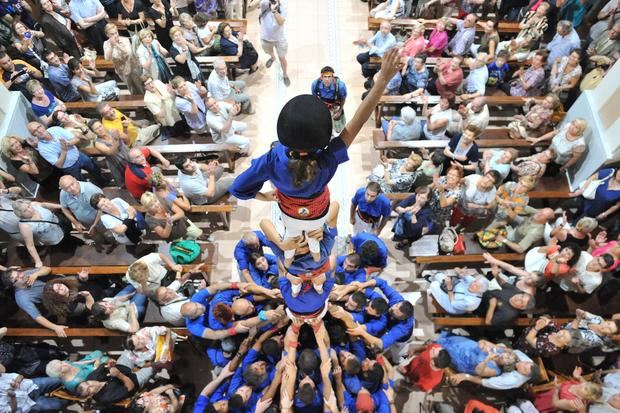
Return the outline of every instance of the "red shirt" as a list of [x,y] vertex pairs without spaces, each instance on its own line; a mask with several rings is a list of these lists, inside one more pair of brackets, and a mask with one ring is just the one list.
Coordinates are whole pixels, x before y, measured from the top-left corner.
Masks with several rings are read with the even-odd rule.
[[499,413],[499,410],[498,410],[491,406],[485,404],[477,400],[470,400],[465,407],[464,413],[471,413],[476,409],[477,409],[485,413]]
[[[151,165],[147,162],[146,166],[141,169],[145,173],[145,177],[141,178],[135,175],[128,164],[125,170],[125,185],[127,189],[132,195],[135,199],[139,200],[142,194],[147,191],[151,188],[147,181],[152,172]],[[147,161],[151,154],[149,148],[140,148]]]
[[425,350],[412,360],[406,368],[406,376],[412,384],[426,392],[430,391],[441,383],[443,379],[444,373],[443,369],[436,370],[431,367],[431,360],[430,353],[433,348],[441,348],[441,345],[432,343],[428,345]]
[[463,72],[461,68],[453,70],[451,61],[449,61],[442,63],[439,67],[439,71],[443,76],[446,84],[444,85],[437,79],[435,84],[438,92],[441,96],[448,94],[456,94],[456,91],[462,82],[463,80]]

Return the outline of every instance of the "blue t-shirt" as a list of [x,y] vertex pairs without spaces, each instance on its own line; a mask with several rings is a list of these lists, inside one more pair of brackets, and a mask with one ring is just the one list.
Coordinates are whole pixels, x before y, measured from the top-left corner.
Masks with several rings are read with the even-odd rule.
[[597,188],[594,200],[583,199],[585,200],[584,207],[584,213],[586,216],[595,217],[601,213],[604,212],[616,203],[620,201],[620,190],[609,190],[609,182],[615,177],[608,178],[614,170],[611,168],[600,169],[597,179],[604,180]]
[[[230,306],[233,302],[234,298],[240,295],[239,289],[231,289],[229,290],[221,291],[215,294],[212,299],[209,307],[208,324],[211,329],[216,330],[220,330],[227,329],[233,327],[233,323],[232,321],[226,324],[225,325],[215,318],[213,314],[213,310],[216,304],[223,303]],[[253,295],[243,297],[253,302]]]
[[260,231],[253,231],[259,239],[260,245],[259,249],[255,250],[245,245],[244,240],[239,240],[236,245],[234,251],[234,257],[238,264],[240,270],[244,270],[248,269],[250,261],[250,257],[253,252],[258,252],[262,253],[262,248],[265,244],[267,240],[264,234]]
[[317,312],[323,308],[335,283],[335,280],[331,273],[326,274],[327,279],[323,285],[323,293],[319,295],[313,287],[312,287],[306,291],[302,290],[297,297],[293,297],[292,295],[291,282],[285,277],[279,277],[279,287],[286,305],[292,312],[300,314],[309,314]]
[[[292,264],[287,269],[288,272],[293,275],[304,274],[320,268],[329,260],[329,256],[334,245],[337,234],[337,228],[329,228],[325,225],[323,233],[323,238],[320,242],[320,259],[317,263],[310,253],[300,256],[296,256]],[[279,247],[270,241],[267,240],[265,245],[269,247],[279,260],[284,261],[285,260],[284,253]]]
[[368,241],[373,241],[377,244],[378,248],[378,257],[376,262],[367,262],[362,255],[362,264],[364,267],[373,266],[384,268],[387,266],[387,262],[388,252],[387,247],[381,239],[375,235],[367,232],[362,232],[352,237],[351,241],[355,252],[361,255],[360,252],[363,244]]
[[352,272],[348,272],[344,270],[343,266],[345,260],[347,256],[343,255],[338,257],[337,256],[336,267],[336,274],[342,274],[344,278],[343,280],[343,284],[349,284],[352,282],[357,281],[362,282],[366,281],[366,273],[365,269],[361,267],[356,270]]
[[201,304],[205,307],[205,311],[202,315],[197,318],[192,320],[188,317],[184,317],[186,327],[191,334],[200,337],[202,337],[206,328],[209,327],[208,319],[209,309],[209,300],[212,296],[208,290],[209,289],[205,288],[198,291],[190,298],[190,302],[193,302]]
[[496,62],[491,62],[487,67],[489,75],[488,77],[487,84],[492,85],[503,83],[505,81],[505,77],[511,69],[507,63],[501,66],[497,66]]
[[264,257],[267,261],[269,266],[265,271],[257,269],[254,265],[250,264],[248,269],[253,280],[257,285],[262,286],[266,288],[271,288],[271,287],[268,281],[268,275],[278,275],[278,260],[274,255],[270,254],[265,254]]
[[319,167],[319,171],[311,182],[305,182],[299,187],[293,186],[293,176],[287,171],[289,147],[278,144],[264,155],[253,160],[250,167],[236,178],[229,190],[231,194],[240,199],[253,199],[266,181],[270,181],[279,191],[290,197],[309,198],[322,192],[334,175],[339,164],[349,161],[347,149],[340,136],[331,140],[326,150],[319,151],[316,156]]
[[356,192],[351,201],[352,204],[357,206],[358,210],[368,215],[377,221],[382,217],[389,219],[391,212],[391,207],[390,200],[381,192],[372,203],[367,203],[365,196],[366,188],[361,188]]
[[218,387],[210,396],[199,395],[198,399],[194,405],[193,413],[203,413],[207,405],[226,399],[229,399],[227,395],[229,387],[229,381],[227,380],[222,383]]
[[332,82],[329,87],[325,87],[323,83],[320,79],[315,79],[312,84],[311,89],[311,93],[319,98],[324,99],[330,101],[344,101],[347,96],[347,91],[345,83],[341,80],[337,78],[338,86],[338,93],[336,96],[336,86],[335,82]]

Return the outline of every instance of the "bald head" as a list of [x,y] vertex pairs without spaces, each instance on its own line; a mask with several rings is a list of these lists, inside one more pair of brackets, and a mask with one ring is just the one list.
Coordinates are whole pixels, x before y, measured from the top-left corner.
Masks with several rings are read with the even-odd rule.
[[68,193],[73,196],[79,196],[80,190],[79,181],[74,177],[70,175],[63,175],[59,181],[59,185],[60,189]]
[[535,221],[541,223],[545,223],[551,221],[555,216],[554,211],[550,208],[545,208],[538,210],[533,217]]
[[195,319],[202,315],[205,311],[205,307],[199,303],[191,302],[185,302],[181,307],[180,312],[183,317],[187,317],[190,319]]

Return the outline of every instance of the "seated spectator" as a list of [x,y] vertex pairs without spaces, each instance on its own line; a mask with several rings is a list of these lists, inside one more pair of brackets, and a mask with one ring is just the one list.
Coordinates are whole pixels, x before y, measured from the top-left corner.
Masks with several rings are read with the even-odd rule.
[[195,54],[198,55],[203,55],[207,49],[205,45],[202,44],[201,39],[198,35],[196,31],[196,25],[191,14],[184,12],[179,14],[178,18],[179,22],[179,27],[182,31],[185,39],[200,51]]
[[475,59],[470,59],[468,63],[469,69],[469,74],[464,80],[463,89],[464,93],[460,95],[461,100],[466,101],[480,96],[484,96],[486,91],[486,85],[489,75],[488,69],[486,65],[487,59],[487,55],[484,53],[478,53]]
[[257,63],[258,55],[254,47],[249,41],[245,39],[245,32],[234,33],[229,23],[223,22],[218,26],[218,32],[221,37],[220,42],[221,54],[225,56],[239,56],[239,67],[242,69],[249,69],[250,74],[255,72],[259,67]]
[[432,220],[437,226],[434,232],[441,232],[444,226],[448,225],[453,211],[454,206],[458,203],[462,193],[462,188],[461,181],[464,175],[463,168],[456,166],[450,166],[447,170],[446,175],[435,180],[431,188],[430,204],[432,215]]
[[496,277],[496,279],[500,285],[501,290],[491,290],[484,293],[481,305],[481,310],[485,315],[485,324],[491,326],[502,326],[510,324],[525,311],[533,309],[535,305],[535,298],[514,285],[504,282],[502,278]]
[[598,222],[596,219],[588,217],[583,217],[576,222],[574,226],[566,222],[552,228],[549,234],[549,240],[545,236],[547,244],[554,243],[558,243],[563,244],[567,242],[573,243],[581,247],[585,252],[593,242],[592,237],[592,232],[598,228]]
[[528,138],[527,140],[533,143],[543,142],[551,139],[550,147],[555,151],[555,158],[551,164],[547,167],[546,174],[551,175],[558,173],[563,173],[570,167],[578,162],[586,151],[586,142],[584,138],[584,134],[588,126],[586,121],[581,117],[565,123],[561,128],[550,132],[538,138]]
[[492,170],[483,175],[473,174],[465,177],[462,182],[462,194],[457,205],[454,209],[450,223],[453,226],[458,226],[466,229],[475,221],[484,223],[489,221],[494,215],[496,208],[496,185],[500,183],[500,175],[496,171]]
[[519,350],[531,357],[542,357],[549,358],[554,356],[565,350],[569,350],[572,346],[577,345],[580,339],[578,333],[569,331],[569,330],[560,326],[549,318],[544,316],[539,318],[521,333],[516,339],[514,343],[514,348]]
[[196,133],[200,134],[205,132],[206,125],[206,114],[207,110],[205,106],[205,99],[207,95],[207,90],[203,87],[198,88],[195,84],[186,80],[179,76],[176,76],[171,80],[170,84],[176,93],[175,100],[174,100],[176,108],[180,114],[182,114],[188,126]]
[[177,327],[185,325],[185,321],[181,313],[181,307],[187,302],[189,302],[189,298],[184,295],[180,290],[182,286],[181,283],[176,280],[167,287],[160,287],[156,289],[154,295],[151,299],[157,304],[160,314],[165,322]]
[[160,81],[167,84],[172,78],[172,72],[165,59],[169,54],[168,50],[156,39],[154,39],[154,34],[148,29],[142,29],[139,33],[140,44],[136,50],[136,54],[144,73],[154,81]]
[[501,245],[503,244],[512,250],[518,253],[524,253],[534,244],[542,240],[544,235],[544,229],[547,222],[554,218],[554,213],[552,209],[548,208],[544,208],[539,210],[533,209],[526,209],[526,214],[518,225],[514,227],[513,231],[509,232],[507,237],[500,234],[495,235],[495,241]]
[[[67,64],[59,58],[57,54],[48,50],[42,55],[48,66],[48,72],[47,76],[50,82],[55,89],[56,95],[60,97],[62,101],[67,102],[81,101],[81,96],[75,88],[71,81],[72,74]],[[49,0],[42,0],[45,2],[49,2]]]
[[116,131],[120,138],[124,140],[128,147],[145,146],[161,135],[160,125],[156,124],[143,127],[136,125],[136,123],[117,109],[113,108],[109,103],[103,102],[97,103],[97,112],[101,117],[101,121],[104,128],[110,132]]
[[46,35],[43,31],[30,29],[26,24],[19,20],[15,20],[12,24],[13,32],[15,36],[12,44],[19,53],[15,57],[21,60],[25,61],[39,70],[43,70],[46,65],[46,62],[42,60],[45,53],[47,45],[44,39]]
[[193,204],[203,205],[215,202],[228,192],[228,189],[232,184],[235,178],[222,176],[224,171],[216,158],[208,160],[206,164],[200,164],[195,162],[188,158],[180,157],[174,162],[178,169],[179,184],[184,193]]
[[239,103],[241,106],[241,113],[248,114],[252,114],[256,112],[252,109],[252,103],[249,96],[245,91],[246,87],[246,83],[242,81],[230,81],[227,76],[227,66],[223,59],[216,59],[213,63],[214,70],[211,73],[208,79],[208,88],[209,92],[213,98],[219,101],[225,100],[229,102]]
[[437,149],[429,156],[428,150],[426,148],[422,148],[421,153],[424,160],[417,170],[417,174],[416,180],[414,183],[414,188],[422,186],[427,186],[433,183],[435,176],[439,177],[442,171],[445,159],[442,149]]
[[153,169],[148,161],[151,157],[156,158],[164,168],[170,167],[170,162],[163,157],[159,152],[154,149],[144,147],[142,148],[132,148],[129,152],[129,162],[125,171],[125,185],[134,198],[139,199],[144,192],[152,189],[148,182],[148,177],[152,174]]
[[[546,285],[544,276],[542,272],[529,272],[493,257],[490,253],[483,253],[484,260],[491,265],[490,274],[495,278],[498,285],[501,286],[507,283],[513,285],[523,292],[534,298],[538,289]],[[501,269],[505,270],[508,274],[500,271]]]
[[193,20],[196,26],[195,30],[199,40],[204,45],[208,47],[208,54],[213,54],[213,48],[216,39],[217,31],[219,25],[217,21],[213,21],[209,22],[210,16],[206,13],[200,11],[193,16]]
[[145,90],[144,103],[147,109],[151,112],[155,119],[164,129],[164,137],[173,133],[178,134],[186,131],[187,125],[182,125],[179,123],[182,119],[176,107],[174,95],[162,81],[154,79],[148,76],[142,76]]
[[446,31],[446,27],[448,24],[448,19],[444,17],[437,20],[435,27],[429,36],[428,42],[425,47],[424,52],[430,57],[440,57],[443,53],[444,49],[447,47],[449,39],[448,34]]
[[96,194],[91,197],[90,203],[92,207],[101,211],[101,222],[107,230],[110,230],[117,243],[122,244],[138,244],[141,240],[141,236],[143,231],[146,227],[142,214],[138,212],[126,202],[120,198],[107,199],[103,194]]
[[69,401],[47,396],[46,395],[58,387],[60,383],[58,379],[46,377],[37,377],[30,379],[16,373],[4,373],[0,375],[0,397],[6,401],[6,407],[21,412],[61,411],[68,406]]
[[133,288],[133,290],[128,286],[126,290],[128,294],[133,291],[143,294],[156,291],[161,286],[162,282],[169,270],[178,273],[183,272],[183,268],[180,264],[175,264],[169,256],[161,253],[151,253],[142,257],[130,265],[126,274],[127,281]]
[[97,70],[95,64],[95,60],[90,60],[88,68],[84,67],[81,61],[75,58],[71,58],[67,63],[71,77],[71,83],[74,88],[81,96],[83,101],[94,102],[112,100],[118,97],[119,91],[115,80],[110,80],[97,84],[93,83],[93,77],[104,77],[105,73]]
[[446,138],[446,133],[451,123],[454,116],[453,105],[454,107],[454,96],[447,97],[442,95],[438,104],[429,110],[428,107],[428,99],[423,96],[423,103],[422,116],[427,118],[423,128],[424,138],[431,140],[442,140]]
[[33,79],[26,83],[26,88],[32,97],[31,100],[31,106],[33,111],[39,118],[44,125],[49,125],[54,123],[52,118],[53,112],[60,110],[66,110],[64,103],[57,98],[49,91],[44,88],[38,80]]
[[408,58],[405,65],[403,66],[401,75],[405,81],[401,83],[400,93],[411,99],[415,97],[423,95],[427,86],[429,75],[427,67],[425,66],[426,58],[425,54],[418,53],[411,57]]
[[51,0],[41,0],[41,12],[40,23],[43,30],[61,51],[75,58],[80,58],[81,52],[71,28],[71,21],[68,16],[62,14],[56,11],[54,5]]
[[535,52],[531,50],[535,47],[534,42],[529,35],[522,38],[518,38],[510,40],[502,41],[498,44],[498,54],[500,51],[508,53],[508,61],[524,62],[528,59],[532,58]]
[[489,63],[495,59],[500,38],[497,27],[497,23],[493,20],[489,20],[484,23],[478,22],[483,28],[484,33],[480,39],[480,44],[472,44],[470,50],[473,55],[476,56],[480,53],[486,53],[487,63]]
[[616,21],[612,27],[602,33],[597,37],[595,37],[586,50],[589,60],[599,65],[603,63],[604,64],[613,65],[614,62],[618,60],[620,49],[620,21]]
[[563,290],[579,294],[592,294],[601,284],[603,280],[603,273],[614,264],[614,257],[610,254],[605,254],[594,258],[588,253],[583,250],[579,256],[579,259],[572,269],[573,271],[565,276],[560,278],[555,277],[554,281],[558,283]]
[[173,41],[172,45],[169,50],[170,56],[176,63],[173,69],[173,74],[176,76],[180,76],[189,81],[193,82],[197,81],[204,82],[204,77],[198,63],[195,57],[201,50],[185,39],[181,27],[173,26],[169,32],[170,36]]
[[415,349],[411,345],[409,349],[409,355],[414,349],[415,353],[414,358],[404,366],[398,368],[399,372],[404,376],[406,381],[411,384],[417,389],[429,393],[443,382],[445,369],[450,366],[451,360],[449,353],[442,348],[439,344],[433,343]]
[[466,172],[466,174],[476,170],[479,157],[479,150],[475,141],[481,134],[481,130],[477,127],[473,125],[469,125],[463,129],[463,134],[458,134],[451,138],[448,144],[444,150],[444,155],[446,156],[446,160],[444,163],[444,169],[446,169],[453,163],[459,164]]
[[401,50],[400,49],[400,54],[405,62],[408,60],[413,58],[424,51],[426,43],[424,36],[425,26],[421,23],[416,22],[413,26],[411,31],[411,35],[405,42]]
[[540,95],[540,89],[543,85],[545,80],[544,61],[545,57],[543,51],[537,51],[532,58],[530,66],[526,69],[522,66],[512,74],[513,80],[508,83],[503,85],[502,90],[511,96],[516,96],[527,97]]
[[49,203],[39,203],[23,199],[19,199],[12,202],[13,211],[20,220],[19,229],[29,254],[34,261],[37,268],[43,266],[42,262],[36,247],[42,245],[48,246],[55,245],[61,245],[67,248],[78,246],[81,241],[69,235],[71,225],[67,222],[60,221],[59,217],[51,211],[60,209],[60,205]]
[[464,59],[460,56],[455,56],[448,60],[442,60],[435,66],[434,71],[437,75],[437,77],[432,77],[429,81],[427,87],[428,92],[432,95],[449,96],[455,96],[458,88],[460,87],[464,77],[461,65]]
[[387,141],[407,141],[420,139],[422,129],[421,122],[416,117],[416,113],[414,109],[408,106],[401,108],[400,117],[395,117],[390,120],[382,120],[382,127]]
[[422,158],[413,151],[408,158],[401,159],[387,159],[375,168],[369,177],[369,181],[378,183],[384,193],[390,193],[409,192],[417,177],[417,171],[422,162]]
[[5,136],[2,141],[2,152],[10,162],[15,169],[27,175],[34,181],[40,184],[42,189],[46,188],[49,190],[56,187],[61,174],[60,170],[50,163],[37,151],[20,138],[16,136]]
[[491,377],[498,376],[504,371],[512,371],[518,359],[514,353],[506,347],[499,345],[495,345],[485,340],[481,340],[477,342],[467,337],[450,335],[444,332],[434,341],[450,354],[451,360],[451,365],[458,373],[464,373],[481,377]]
[[145,192],[141,197],[140,201],[142,205],[146,210],[145,220],[150,230],[155,233],[158,238],[168,241],[173,241],[181,239],[197,239],[203,232],[186,218],[183,210],[173,203],[164,198],[159,198],[150,192]]
[[64,129],[72,133],[75,138],[79,139],[79,141],[76,145],[79,149],[90,148],[94,146],[94,142],[96,137],[94,133],[89,129],[88,124],[89,119],[85,118],[78,114],[70,114],[63,110],[55,110],[51,117],[52,122],[60,126]]
[[148,391],[144,391],[140,393],[134,398],[130,407],[131,411],[142,411],[146,412],[154,406],[165,410],[171,413],[179,413],[182,411],[185,400],[185,395],[177,395],[180,389],[173,384],[168,384],[166,385],[162,385]]
[[60,205],[63,213],[80,235],[85,232],[90,235],[94,235],[95,227],[97,223],[97,210],[90,205],[90,198],[97,193],[103,193],[100,188],[88,182],[81,182],[69,175],[65,175],[59,180],[60,194]]
[[555,150],[547,147],[547,149],[530,156],[516,158],[511,164],[511,171],[519,177],[531,176],[538,180],[543,176],[546,170],[546,166],[552,162],[555,158]]
[[611,255],[614,259],[614,264],[605,271],[612,271],[616,269],[620,263],[620,250],[619,243],[620,243],[618,239],[609,241],[607,239],[607,231],[601,231],[597,236],[594,242],[594,247],[591,252],[592,257],[597,257],[602,255],[607,254]]
[[[95,319],[101,321],[104,326],[109,329],[130,333],[135,333],[140,329],[139,318],[143,316],[146,308],[146,295],[131,293],[124,296],[122,291],[114,297],[107,297],[100,301],[95,302],[91,308],[92,313]],[[140,308],[142,313],[137,309]]]
[[526,12],[523,18],[519,23],[520,32],[517,36],[518,39],[528,36],[535,41],[541,38],[548,28],[548,18],[546,15],[550,8],[550,3],[542,1],[535,10],[530,10]]
[[33,97],[26,87],[28,80],[43,79],[43,73],[25,61],[17,60],[12,60],[6,52],[0,51],[0,67],[2,70],[2,83],[9,91],[20,91],[29,101]]
[[525,259],[525,269],[530,272],[538,271],[543,273],[547,282],[557,277],[561,278],[567,275],[579,260],[582,253],[576,244],[568,243],[561,247],[555,244],[548,246],[534,248],[527,252]]
[[536,409],[541,412],[545,412],[557,410],[557,406],[563,409],[578,409],[574,406],[584,406],[601,398],[602,394],[602,387],[597,383],[585,381],[580,375],[581,371],[581,367],[576,367],[575,370],[578,374],[573,373],[576,380],[571,379],[557,384],[551,389],[535,395],[533,402]]
[[620,207],[620,169],[606,168],[602,168],[596,173],[589,177],[583,185],[575,191],[570,193],[571,197],[581,196],[590,183],[597,179],[602,180],[601,184],[596,188],[595,196],[593,200],[582,198],[584,206],[580,208],[580,214],[586,216],[596,218],[602,227],[610,229],[613,227],[614,215]]
[[94,401],[96,406],[103,407],[112,405],[114,403],[120,402],[130,397],[134,394],[146,383],[153,373],[153,369],[150,367],[140,369],[134,373],[131,368],[119,363],[109,364],[110,363],[101,365],[86,377],[86,380],[77,386],[76,392],[80,397]]
[[249,139],[241,135],[247,127],[245,123],[233,120],[233,117],[240,112],[240,105],[236,104],[231,104],[224,102],[218,102],[212,98],[207,98],[206,105],[208,109],[206,119],[209,130],[215,143],[232,145],[237,146],[242,155],[249,155],[250,143]]
[[497,183],[498,185],[506,179],[510,173],[511,169],[510,167],[514,156],[519,153],[510,148],[506,150],[501,150],[495,149],[485,150],[479,164],[479,171],[484,174],[492,170],[498,172],[500,176],[500,180]]
[[396,40],[394,36],[391,32],[391,24],[387,21],[383,21],[378,32],[369,39],[363,39],[357,40],[354,44],[370,48],[368,52],[364,52],[357,55],[357,60],[361,66],[362,76],[366,78],[370,78],[377,73],[377,70],[371,67],[370,57],[373,56],[383,57],[388,50],[396,46]]
[[391,20],[397,18],[403,17],[405,10],[405,2],[402,0],[388,0],[388,1],[381,3],[372,9],[371,9],[369,13],[370,17],[373,17],[378,19]]
[[547,69],[551,69],[552,65],[560,58],[569,55],[572,50],[581,48],[580,39],[571,22],[566,20],[560,20],[557,25],[556,29],[556,33],[551,42],[546,45],[546,49],[549,53],[547,60]]
[[524,108],[526,115],[514,115],[515,120],[508,125],[509,131],[509,136],[513,139],[531,139],[530,142],[544,135],[551,122],[552,116],[554,112],[560,105],[560,101],[557,95],[549,94],[541,101],[536,101],[531,98],[526,100]]
[[432,296],[446,313],[455,315],[472,313],[480,306],[483,295],[489,289],[489,281],[481,275],[474,275],[464,270],[457,270],[456,277],[440,273],[434,275],[431,279],[429,290]]
[[129,38],[119,36],[118,30],[116,25],[112,23],[108,23],[105,27],[105,35],[109,38],[103,44],[103,55],[105,59],[113,62],[115,72],[124,83],[126,84],[130,94],[144,94],[143,85],[140,78],[141,74],[140,66],[131,44]]
[[428,204],[428,200],[430,192],[430,188],[426,186],[420,186],[415,189],[415,194],[401,202],[396,206],[395,211],[399,214],[392,229],[394,233],[393,240],[399,242],[395,245],[399,249],[407,248],[411,244],[433,230],[434,226],[431,220],[431,210]]
[[55,126],[46,129],[40,122],[30,122],[28,125],[28,131],[35,137],[37,142],[36,147],[41,156],[45,158],[48,163],[61,170],[63,174],[73,175],[76,179],[83,181],[82,169],[86,170],[89,174],[90,178],[100,187],[104,186],[100,169],[92,160],[92,159],[77,149],[75,145],[78,143],[79,139],[74,138],[72,134],[62,128]]
[[494,220],[487,226],[487,230],[515,224],[525,214],[525,210],[529,202],[528,192],[534,188],[536,181],[534,177],[530,176],[523,176],[516,182],[507,182],[498,188],[496,198],[498,208],[494,216]]
[[569,55],[558,58],[553,64],[548,82],[548,89],[553,93],[559,96],[561,101],[566,102],[569,95],[577,86],[582,74],[582,69],[580,63],[582,59],[582,51],[578,49],[572,51]]
[[500,50],[497,54],[495,58],[486,66],[489,72],[489,77],[487,81],[487,85],[499,88],[502,88],[506,83],[506,79],[510,71],[510,67],[507,62],[509,57],[508,52],[504,50]]
[[18,306],[36,322],[43,327],[53,331],[59,337],[66,337],[66,330],[67,326],[53,323],[41,314],[38,306],[42,301],[43,291],[45,283],[37,278],[51,274],[51,268],[47,267],[36,268],[24,270],[18,267],[9,267],[2,275],[2,281],[5,287],[13,287],[15,300]]
[[[69,277],[53,279],[46,282],[43,288],[42,303],[48,313],[54,316],[62,323],[64,323],[71,319],[85,320],[87,315],[95,301],[95,299],[89,290],[89,285],[85,284],[88,279],[88,272],[83,270],[79,275],[79,279],[76,277]],[[86,281],[81,277],[86,276]]]
[[589,351],[597,348],[610,349],[616,350],[616,339],[617,335],[620,330],[620,321],[616,319],[607,321],[602,317],[577,308],[575,312],[576,317],[573,321],[565,324],[564,328],[572,333],[577,332],[581,337],[579,341],[579,345],[570,348],[568,353],[577,354]]
[[382,192],[380,185],[374,182],[370,182],[366,187],[357,190],[351,201],[350,216],[350,222],[354,229],[354,234],[365,231],[379,235],[390,217],[391,209],[389,200]]
[[461,115],[463,119],[463,128],[465,128],[469,125],[475,126],[482,131],[486,129],[489,123],[490,117],[488,106],[486,103],[486,98],[482,97],[476,97],[465,106],[461,104],[459,107],[458,111]]
[[129,150],[124,140],[121,139],[115,130],[109,131],[103,126],[102,122],[97,119],[93,119],[88,122],[89,127],[96,137],[94,146],[100,153],[104,155],[106,164],[117,185],[123,189],[125,186],[125,178],[124,174],[129,160]]
[[159,170],[155,170],[148,178],[148,182],[152,187],[152,191],[158,198],[166,200],[173,203],[184,211],[188,212],[191,211],[191,204],[189,199],[173,185],[170,182]]
[[71,393],[75,393],[77,386],[83,382],[90,373],[109,360],[109,357],[105,356],[101,351],[97,350],[88,354],[79,361],[64,361],[56,359],[49,362],[46,368],[46,372],[47,376],[61,380],[62,384],[66,390]]

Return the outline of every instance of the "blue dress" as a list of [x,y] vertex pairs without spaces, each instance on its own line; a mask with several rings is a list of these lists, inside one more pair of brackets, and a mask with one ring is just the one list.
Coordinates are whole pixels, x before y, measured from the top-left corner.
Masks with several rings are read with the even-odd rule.
[[615,170],[611,168],[600,169],[597,179],[605,179],[605,181],[598,186],[594,200],[589,200],[584,198],[584,216],[595,217],[611,207],[616,203],[620,201],[620,190],[609,190],[609,183],[615,176],[610,176]]
[[[441,345],[450,355],[452,360],[451,365],[460,373],[465,373],[473,375],[477,375],[475,371],[477,365],[486,359],[488,354],[479,347],[477,342],[466,337],[453,335],[449,335],[447,332],[443,332],[435,342]],[[487,367],[495,370],[497,375],[501,374],[501,370],[494,361],[490,361],[487,365]]]

